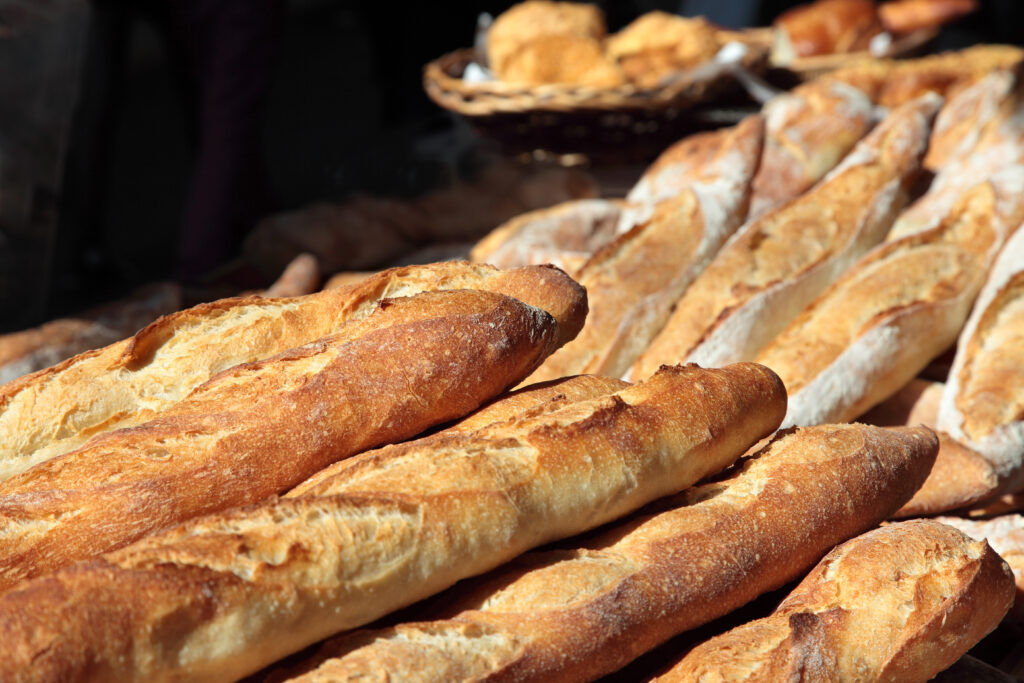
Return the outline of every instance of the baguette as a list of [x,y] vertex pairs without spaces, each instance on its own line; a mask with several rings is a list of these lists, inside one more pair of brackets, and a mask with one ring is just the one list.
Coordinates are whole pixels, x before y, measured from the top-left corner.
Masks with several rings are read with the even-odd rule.
[[493,568],[529,548],[603,524],[661,496],[672,493],[731,463],[753,442],[776,427],[784,412],[784,392],[776,376],[763,367],[746,363],[721,370],[669,367],[644,383],[601,398],[578,402],[542,416],[514,420],[471,433],[387,447],[338,464],[333,476],[283,498],[203,518],[161,532],[123,549],[26,583],[0,596],[0,680],[21,677],[25,680],[234,680],[333,633],[358,626],[450,586],[460,579]]
[[401,297],[429,290],[471,288],[507,294],[551,313],[557,319],[559,345],[577,334],[586,315],[586,297],[580,286],[554,268],[528,268],[504,271],[481,265],[448,263],[383,271],[348,289],[326,291],[297,299],[227,299],[199,306],[159,319],[132,337],[102,349],[82,354],[61,364],[0,387],[0,481],[84,444],[93,435],[142,423],[181,400],[214,375],[237,364],[261,360],[336,332],[345,322],[366,317],[387,297]]
[[[677,145],[676,153],[705,171],[676,196],[656,204],[650,219],[639,224],[602,249],[579,270],[577,277],[587,291],[590,311],[580,335],[547,361],[531,379],[540,381],[578,373],[589,373],[622,376],[668,319],[673,304],[742,221],[748,206],[750,185],[760,159],[763,136],[763,120],[756,115],[729,129],[692,137],[692,146]],[[699,153],[706,155],[702,164],[697,161]]]
[[884,527],[851,540],[832,550],[768,617],[744,624],[697,646],[656,682],[697,681],[709,683],[732,681],[889,681],[907,683],[926,681],[950,666],[999,624],[1013,600],[1013,580],[1007,565],[985,542],[976,542],[951,527],[930,520],[915,520]]
[[1009,616],[1018,621],[1024,621],[1024,516],[1016,513],[985,520],[969,520],[956,517],[939,517],[937,520],[956,528],[972,538],[981,541],[986,540],[991,546],[1010,566],[1016,582],[1016,593],[1014,605]]
[[506,222],[479,241],[470,252],[470,260],[489,263],[500,268],[550,263],[573,273],[602,246],[614,238],[623,205],[622,200],[584,199],[566,202],[549,208],[528,212]]
[[859,422],[880,426],[910,426],[921,424],[935,430],[937,426],[939,404],[944,387],[944,383],[915,378],[884,401],[875,406],[858,418]]
[[[850,421],[897,391],[954,342],[985,279],[986,272],[1009,234],[1009,227],[1002,220],[996,187],[1024,185],[1024,166],[965,191],[960,202],[937,228],[886,243],[865,255],[757,355],[757,360],[778,371],[789,391],[789,408],[784,426]],[[1024,191],[1012,211],[1024,215]]]
[[304,253],[295,257],[288,265],[279,277],[262,295],[270,298],[293,297],[311,294],[319,289],[320,279],[319,265],[315,255]]
[[687,491],[572,548],[526,555],[513,564],[436,600],[436,620],[405,624],[379,631],[359,632],[328,641],[300,666],[306,672],[319,666],[301,681],[359,680],[381,671],[405,681],[464,680],[570,681],[590,680],[616,669],[675,634],[704,624],[799,576],[835,544],[876,524],[904,500],[927,473],[936,444],[925,429],[892,431],[858,425],[837,425],[807,429],[780,437],[726,478]]
[[906,191],[915,174],[926,145],[930,122],[941,100],[928,95],[891,113],[825,179],[809,192],[741,228],[685,293],[667,324],[633,368],[632,377],[644,377],[660,364],[684,360],[710,366],[751,359],[777,335],[801,310],[857,258],[882,239],[905,200]]
[[551,315],[500,294],[458,289],[383,301],[376,313],[342,327],[337,334],[257,363],[238,366],[218,375],[154,419],[133,428],[109,432],[72,451],[0,483],[0,591],[20,581],[127,544],[165,526],[286,491],[330,463],[366,449],[411,437],[431,426],[466,414],[530,373],[555,346],[556,324]]
[[[127,299],[90,310],[79,316],[54,320],[32,329],[0,335],[0,386],[23,376],[59,363],[77,354],[102,347],[134,333],[161,316],[172,313],[182,308],[182,294],[179,286],[171,283],[160,283],[140,290]],[[0,390],[0,406],[2,406],[2,390]]]
[[879,18],[886,31],[895,34],[906,34],[921,30],[934,28],[960,18],[975,11],[978,6],[978,0],[895,0],[878,5]]
[[999,256],[960,337],[954,362],[940,404],[938,427],[981,455],[996,469],[1002,492],[1015,493],[1024,490],[1024,230],[1018,229],[1008,241]]
[[765,146],[760,166],[754,179],[748,220],[752,220],[805,192],[837,164],[868,131],[873,123],[873,105],[866,95],[853,87],[837,82],[809,82],[773,99],[764,106],[765,126]]
[[[927,192],[898,218],[889,236],[890,240],[927,230],[938,224],[959,200],[965,188],[1012,167],[1024,165],[1024,81],[1018,73],[996,72],[951,100],[953,106],[942,120],[943,128],[937,128],[930,145],[930,157],[924,158],[937,173]],[[1001,203],[1019,204],[1020,187],[1004,184],[999,185]],[[1013,209],[1001,207],[1001,213],[1008,215]],[[1024,216],[1016,220],[1008,219],[1015,227]]]

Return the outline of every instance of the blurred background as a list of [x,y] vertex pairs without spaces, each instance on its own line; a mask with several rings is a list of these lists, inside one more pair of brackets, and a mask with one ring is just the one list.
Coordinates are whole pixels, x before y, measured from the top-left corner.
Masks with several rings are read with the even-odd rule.
[[[195,289],[197,298],[263,287],[275,276],[240,259],[242,239],[262,220],[320,202],[339,202],[356,195],[409,200],[457,183],[478,181],[499,155],[464,122],[431,102],[422,90],[422,66],[443,53],[473,44],[479,14],[503,12],[512,2],[397,3],[284,0],[132,0],[0,0],[0,331],[17,330],[122,296],[147,283],[170,279]],[[696,0],[599,2],[613,31],[645,12],[657,9],[706,17],[727,27],[765,25],[794,2],[778,0]],[[981,41],[1024,43],[1024,4],[1018,0],[982,0],[980,11],[944,29],[934,49],[955,48]],[[521,203],[553,203],[563,198],[614,191],[605,181],[592,188],[586,175],[569,178],[550,196],[524,198]],[[517,171],[487,180],[500,195],[504,183],[520,183]],[[485,231],[504,219],[472,209]],[[466,204],[453,193],[447,205]],[[383,265],[366,257],[365,267]],[[435,206],[433,220],[445,220]]]

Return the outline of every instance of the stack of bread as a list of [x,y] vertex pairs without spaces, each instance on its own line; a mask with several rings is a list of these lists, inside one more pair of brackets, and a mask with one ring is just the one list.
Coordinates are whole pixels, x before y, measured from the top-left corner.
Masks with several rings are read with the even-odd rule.
[[[500,254],[505,267],[461,262],[393,269],[307,296],[228,298],[163,317],[133,336],[0,386],[0,681],[595,680],[662,646],[661,680],[927,680],[948,669],[985,666],[963,657],[985,636],[1020,613],[1024,475],[1024,336],[1024,86],[1015,73],[999,71],[945,101],[931,93],[884,112],[851,85],[831,81],[804,85],[732,128],[687,138],[665,152],[621,202],[585,202],[519,220],[480,245],[477,255]],[[914,378],[954,343],[952,366],[943,386]],[[764,609],[751,601],[784,587],[789,595]],[[559,259],[579,282],[552,265],[515,265]],[[937,171],[922,195],[922,168]]]

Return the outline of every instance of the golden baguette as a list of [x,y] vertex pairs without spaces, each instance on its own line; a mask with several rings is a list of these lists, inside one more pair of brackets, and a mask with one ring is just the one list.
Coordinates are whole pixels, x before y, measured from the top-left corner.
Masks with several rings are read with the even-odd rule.
[[96,434],[141,423],[180,400],[217,373],[241,363],[257,361],[337,332],[344,323],[370,315],[382,299],[441,289],[480,289],[509,295],[551,313],[558,322],[559,344],[577,335],[586,314],[586,297],[579,286],[558,269],[539,267],[502,271],[486,266],[458,262],[385,270],[348,289],[326,291],[295,299],[224,299],[161,318],[134,336],[100,350],[89,352],[0,388],[0,481],[46,460],[79,447]]
[[877,524],[909,496],[926,475],[934,454],[934,437],[924,429],[891,431],[859,425],[833,425],[784,434],[730,475],[672,497],[594,537],[582,538],[581,547],[529,554],[471,584],[461,584],[436,600],[435,620],[402,624],[386,630],[358,632],[327,641],[299,665],[304,683],[334,680],[362,680],[382,671],[402,681],[466,680],[587,681],[615,670],[675,634],[702,625],[803,574],[832,546]]
[[671,198],[657,203],[649,219],[640,223],[597,252],[576,274],[588,293],[589,315],[579,336],[546,361],[531,379],[541,381],[578,373],[593,373],[621,377],[665,323],[675,302],[744,219],[749,201],[750,185],[760,159],[763,136],[763,120],[754,115],[732,128],[691,137],[677,145],[677,152],[693,162],[702,157],[702,174],[696,174],[690,185]]
[[338,631],[354,628],[500,564],[531,547],[603,524],[727,466],[755,440],[775,429],[784,412],[784,392],[777,376],[761,366],[745,363],[720,370],[668,367],[646,382],[605,397],[574,403],[552,413],[502,423],[470,434],[459,434],[382,448],[333,466],[334,476],[280,498],[195,520],[156,534],[123,549],[28,582],[0,596],[0,680],[18,676],[31,681],[82,680],[234,680]]
[[[995,188],[1024,182],[1024,166],[969,189],[939,227],[880,245],[858,261],[786,327],[756,358],[777,371],[788,388],[789,402],[785,426],[850,421],[895,392],[956,341],[993,260],[1010,233],[997,206],[999,194]],[[1015,210],[1024,213],[1024,192],[1017,198]]]
[[960,442],[982,455],[994,468],[999,479],[1001,492],[1016,493],[1024,490],[1024,229],[1018,229],[1007,242],[995,263],[958,342],[957,351],[940,405],[938,426]]
[[985,520],[970,520],[957,517],[937,517],[938,521],[955,527],[975,540],[987,542],[1007,563],[1011,569],[1016,583],[1016,593],[1013,607],[1009,616],[1018,621],[1024,621],[1024,514],[1009,514]]
[[[937,121],[929,152],[936,174],[926,193],[899,216],[888,236],[891,240],[927,230],[940,223],[959,200],[965,189],[1008,168],[1024,164],[1024,79],[1017,73],[997,72],[988,76],[973,87],[960,94],[949,103],[948,115],[940,119],[945,128],[939,129]],[[1004,185],[998,185],[1001,202],[1019,203],[1017,197],[1024,190],[1018,185]],[[1007,218],[1014,227],[1020,222]]]
[[870,129],[874,121],[873,104],[863,92],[841,82],[815,81],[801,85],[768,101],[763,110],[765,121],[765,143],[761,163],[753,182],[748,220],[752,220],[805,192],[837,164]]
[[320,273],[318,259],[313,255],[306,252],[295,257],[284,270],[277,280],[268,287],[261,295],[268,298],[293,297],[307,295],[317,291],[320,283]]
[[623,204],[621,200],[584,199],[570,201],[548,208],[528,212],[507,221],[479,241],[470,252],[470,259],[475,262],[485,262],[500,268],[551,263],[572,274],[602,246],[614,239]]
[[741,228],[686,291],[666,325],[633,367],[632,378],[645,377],[661,363],[688,361],[710,366],[752,358],[855,260],[882,239],[903,204],[926,145],[931,120],[941,101],[935,96],[926,96],[892,112],[820,183],[805,194]]
[[699,645],[663,675],[655,679],[658,683],[693,681],[720,683],[731,681],[891,681],[895,683],[922,683],[950,666],[999,624],[1013,600],[1013,578],[1006,564],[985,542],[975,542],[954,528],[933,521],[917,520],[886,526],[851,540],[832,550],[768,617],[742,625]]
[[549,314],[502,295],[472,290],[451,290],[382,301],[376,312],[339,328],[339,333],[271,358],[224,371],[149,422],[97,436],[81,448],[44,463],[0,483],[0,588],[127,544],[165,526],[286,491],[325,466],[366,449],[409,438],[431,426],[466,414],[528,375],[555,347],[556,323]]

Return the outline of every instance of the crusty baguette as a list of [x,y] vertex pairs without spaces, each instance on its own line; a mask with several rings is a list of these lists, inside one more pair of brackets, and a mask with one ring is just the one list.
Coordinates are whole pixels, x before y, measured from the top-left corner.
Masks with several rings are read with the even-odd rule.
[[[753,115],[734,127],[693,137],[675,147],[676,153],[704,171],[695,174],[692,183],[673,197],[655,205],[652,216],[597,252],[576,275],[588,292],[589,314],[581,333],[544,364],[531,379],[538,381],[579,373],[591,373],[622,377],[662,327],[676,301],[743,220],[749,201],[750,185],[760,159],[763,139],[763,120]],[[700,164],[698,155],[706,155]]]
[[[420,441],[440,436],[471,433],[497,423],[519,418],[535,417],[558,410],[571,403],[592,399],[619,391],[629,386],[629,383],[617,379],[590,375],[581,375],[532,384],[500,396],[481,408],[438,433],[422,437]],[[328,467],[307,478],[289,495],[297,495],[303,491],[319,486],[322,481],[332,478],[335,474],[335,469]]]
[[818,0],[787,9],[773,21],[773,39],[772,60],[774,64],[785,66],[803,57],[867,51],[872,38],[883,31],[873,0]]
[[0,482],[0,591],[16,582],[125,545],[157,529],[204,514],[252,502],[287,490],[332,462],[376,446],[411,437],[431,426],[466,414],[529,374],[555,347],[556,323],[549,314],[499,294],[469,290],[426,293],[382,302],[377,312],[340,328],[339,333],[260,362],[238,366],[219,374],[150,422],[101,435],[80,448]]
[[691,681],[714,683],[730,681],[871,681],[901,683],[924,682],[948,667],[998,625],[1013,601],[1013,578],[1006,564],[985,542],[975,542],[954,528],[929,520],[914,520],[884,527],[850,540],[831,551],[769,616],[737,627],[694,648],[665,674],[654,679],[660,683]]
[[[926,193],[906,210],[897,220],[888,236],[890,240],[929,229],[938,224],[958,201],[964,189],[1014,166],[1024,165],[1024,79],[1016,72],[1000,71],[989,75],[974,86],[954,97],[936,126],[925,161],[936,174]],[[996,184],[1004,202],[1019,205],[1020,186],[1004,181]],[[1013,226],[1024,220],[1024,215],[1012,216],[1013,207],[1000,207],[1000,211]]]
[[1001,45],[977,45],[963,50],[947,52],[911,60],[896,59],[882,60],[870,58],[861,60],[823,76],[824,80],[836,80],[848,83],[869,94],[877,105],[889,108],[899,106],[928,92],[933,92],[950,97],[996,70],[1013,68],[1024,59],[1024,50],[1017,46]]
[[884,401],[878,404],[858,418],[859,422],[880,426],[910,426],[922,424],[934,430],[937,426],[939,404],[944,387],[944,383],[915,378]]
[[571,273],[575,271],[601,247],[614,239],[623,205],[622,200],[583,199],[566,202],[549,208],[528,212],[507,221],[479,241],[470,252],[470,259],[475,262],[487,263],[502,268],[550,263]]
[[[105,346],[136,332],[161,316],[175,312],[183,306],[181,288],[173,283],[160,283],[142,289],[126,299],[93,309],[75,317],[53,320],[38,327],[0,336],[0,386],[18,378],[54,365],[78,354]],[[0,406],[2,406],[2,390],[0,390]]]
[[1003,492],[1014,493],[1024,490],[1024,230],[1018,229],[1008,241],[997,259],[958,342],[957,353],[941,400],[938,427],[986,458],[997,471]]
[[374,275],[375,271],[344,271],[335,274],[330,277],[324,285],[323,289],[336,289],[344,287],[348,287],[359,284],[363,282]]
[[868,131],[874,122],[873,105],[864,93],[844,83],[820,81],[802,85],[769,101],[764,107],[765,127],[765,143],[761,163],[754,181],[748,219],[753,219],[805,192],[835,166]]
[[[991,264],[1010,232],[998,209],[999,194],[994,188],[1004,186],[995,178],[968,189],[944,221],[936,228],[882,244],[864,256],[813,302],[757,355],[757,361],[777,370],[787,386],[789,405],[785,426],[850,421],[897,391],[957,339]],[[1024,184],[1024,167],[1015,169],[1011,185]],[[1024,213],[1024,191],[1016,198],[1014,210]]]
[[657,498],[680,489],[729,464],[755,440],[774,429],[784,413],[784,393],[777,376],[761,366],[746,364],[718,370],[670,367],[644,383],[602,398],[574,403],[549,414],[502,423],[480,431],[383,448],[334,465],[335,476],[281,498],[199,519],[154,535],[124,549],[26,583],[0,596],[0,680],[20,676],[27,680],[234,680],[337,631],[354,628],[506,561],[528,548],[603,524]]
[[591,399],[625,389],[630,384],[618,379],[593,375],[580,375],[525,386],[515,391],[503,395],[446,429],[443,433],[462,433],[471,432],[497,422],[503,421],[530,411],[536,410],[543,406],[543,410],[551,410],[555,407],[561,407],[568,403]]
[[263,296],[273,298],[302,296],[310,294],[319,290],[320,278],[319,266],[315,255],[304,253],[295,257],[288,265],[276,281],[262,293]]
[[1015,602],[1010,615],[1018,621],[1024,621],[1024,514],[1011,514],[984,520],[969,520],[958,517],[939,517],[937,520],[954,527],[976,540],[986,540],[991,546],[1009,565],[1013,572],[1016,583],[1016,593]]
[[930,95],[892,112],[816,188],[741,228],[686,291],[667,324],[633,368],[632,377],[645,377],[660,364],[687,361],[710,366],[751,359],[843,271],[884,236],[906,198],[906,190],[915,175],[927,141],[930,122],[941,100]]
[[512,296],[551,313],[557,319],[559,344],[577,335],[586,313],[586,296],[579,286],[558,269],[539,267],[500,271],[488,266],[458,262],[385,270],[348,289],[327,291],[296,299],[225,299],[161,318],[132,337],[102,349],[77,356],[61,364],[0,387],[0,481],[39,463],[78,447],[96,434],[140,423],[188,396],[190,392],[219,372],[241,363],[257,361],[336,332],[347,321],[359,319],[373,312],[383,298],[407,296],[421,291],[468,288],[486,290]]
[[301,667],[305,671],[321,666],[301,681],[357,680],[382,671],[406,681],[469,680],[587,681],[616,669],[675,634],[699,626],[800,575],[834,545],[873,526],[906,498],[925,476],[935,449],[934,439],[925,429],[892,431],[858,425],[837,425],[807,429],[777,438],[755,458],[725,478],[687,491],[582,542],[582,547],[530,554],[472,584],[459,586],[435,601],[440,613],[428,615],[439,620],[404,624],[391,629],[350,634],[324,643]]

